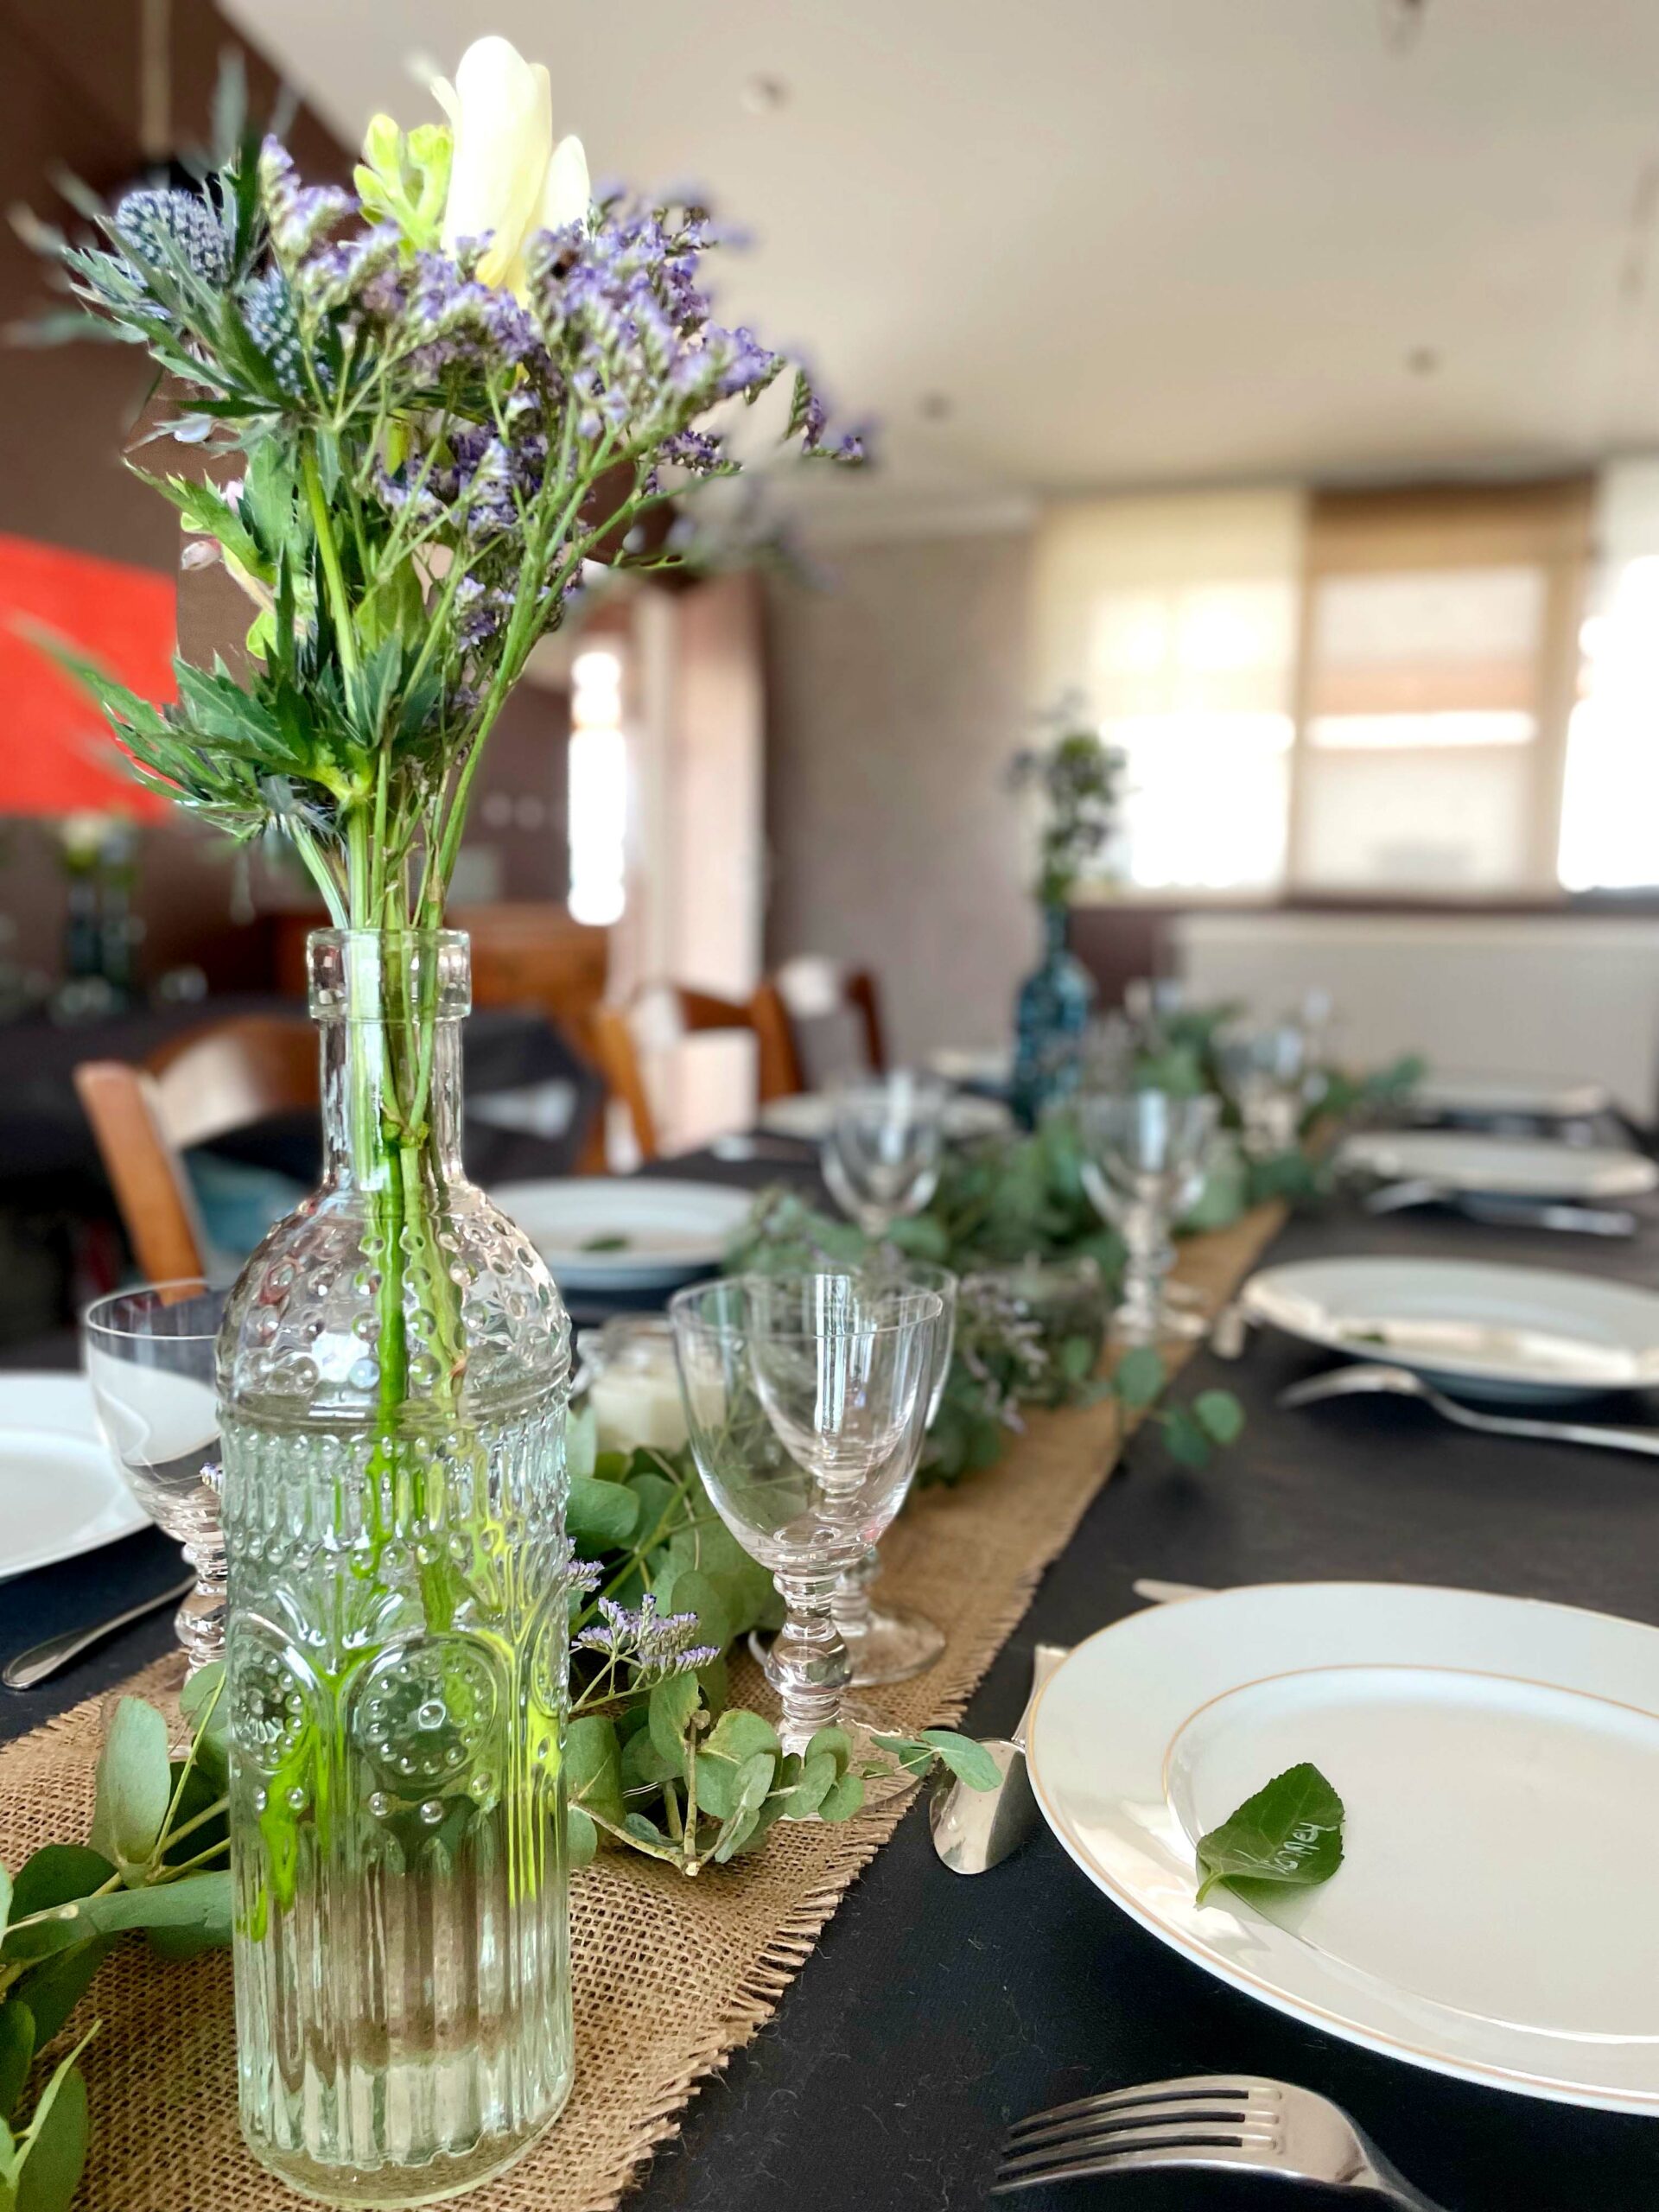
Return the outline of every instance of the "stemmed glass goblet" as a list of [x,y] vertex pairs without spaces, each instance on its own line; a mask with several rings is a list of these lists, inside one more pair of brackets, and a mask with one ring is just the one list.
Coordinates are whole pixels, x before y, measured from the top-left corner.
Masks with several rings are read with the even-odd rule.
[[931,1199],[938,1180],[949,1088],[936,1077],[901,1069],[881,1077],[849,1079],[832,1089],[832,1122],[821,1154],[824,1180],[842,1210],[872,1239],[885,1237],[897,1220],[919,1211]]
[[1202,1334],[1206,1324],[1203,1314],[1171,1305],[1164,1286],[1174,1256],[1171,1236],[1173,1224],[1196,1199],[1203,1185],[1208,1147],[1216,1124],[1217,1102],[1211,1095],[1178,1096],[1150,1088],[1111,1094],[1088,1094],[1074,1103],[1084,1183],[1098,1212],[1121,1231],[1127,1247],[1122,1298],[1113,1319],[1116,1334],[1127,1344],[1155,1344],[1162,1336],[1192,1337]]
[[1310,1071],[1309,1040],[1306,1030],[1297,1022],[1287,1021],[1277,1025],[1229,1030],[1217,1039],[1217,1055],[1223,1078],[1240,1115],[1244,1153],[1256,1160],[1275,1159],[1294,1149],[1299,1136]]
[[879,1752],[842,1709],[851,1663],[832,1605],[837,1582],[892,1522],[911,1479],[925,1433],[944,1306],[936,1292],[884,1290],[849,1274],[737,1277],[677,1292],[670,1303],[693,1454],[714,1504],[739,1544],[772,1571],[786,1610],[773,1649],[785,1751],[799,1754],[819,1728],[839,1724],[855,1739],[859,1764],[880,1764]]
[[103,1439],[138,1501],[167,1535],[180,1542],[197,1580],[175,1614],[175,1630],[192,1673],[224,1655],[226,1561],[220,1520],[219,1419],[214,1385],[214,1355],[226,1293],[198,1278],[185,1278],[113,1294],[87,1306],[82,1319],[83,1358]]
[[[877,1606],[871,1593],[880,1573],[879,1550],[873,1543],[861,1560],[842,1576],[831,1601],[835,1619],[850,1653],[849,1687],[861,1688],[909,1679],[931,1667],[944,1649],[945,1633],[934,1621],[913,1608]],[[893,1290],[932,1291],[942,1300],[943,1318],[937,1337],[925,1426],[931,1427],[943,1394],[954,1346],[957,1277],[943,1265],[899,1259],[874,1261],[859,1271],[864,1280]],[[774,1688],[781,1687],[775,1675],[772,1640],[757,1631],[749,1637],[749,1647]]]

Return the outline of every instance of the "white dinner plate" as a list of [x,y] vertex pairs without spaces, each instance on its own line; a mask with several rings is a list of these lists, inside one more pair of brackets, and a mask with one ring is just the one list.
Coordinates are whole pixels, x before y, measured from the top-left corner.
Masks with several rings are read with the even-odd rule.
[[1631,1150],[1574,1146],[1542,1138],[1507,1138],[1468,1132],[1421,1130],[1359,1132],[1344,1140],[1338,1154],[1338,1169],[1357,1170],[1389,1181],[1422,1179],[1454,1192],[1552,1198],[1599,1198],[1637,1196],[1659,1185],[1659,1164]]
[[148,1517],[124,1482],[97,1428],[90,1386],[83,1376],[60,1373],[16,1373],[0,1376],[0,1580],[79,1555],[148,1526]]
[[[830,1093],[804,1091],[766,1102],[759,1109],[760,1127],[771,1133],[817,1144],[830,1135],[835,1109]],[[1001,1135],[1011,1126],[1011,1111],[1001,1101],[965,1094],[950,1097],[944,1108],[944,1131],[947,1140],[963,1141]]]
[[952,1084],[982,1085],[987,1088],[1005,1088],[1012,1079],[1014,1055],[1008,1046],[983,1047],[940,1047],[927,1055],[929,1071]]
[[[1148,1609],[1103,1630],[1074,1649],[1042,1690],[1028,1732],[1028,1770],[1048,1825],[1084,1872],[1145,1928],[1226,1982],[1304,2021],[1390,2057],[1491,2086],[1599,2108],[1659,2114],[1659,1916],[1653,1905],[1652,1840],[1659,1818],[1659,1630],[1566,1606],[1453,1590],[1370,1584],[1306,1584],[1246,1588]],[[1306,1760],[1318,1766],[1343,1800],[1344,1859],[1329,1882],[1256,1910],[1220,1888],[1197,1904],[1196,1842],[1281,1771]]]
[[1455,1118],[1513,1117],[1560,1120],[1587,1118],[1609,1109],[1612,1102],[1605,1085],[1592,1082],[1572,1083],[1544,1077],[1439,1073],[1425,1076],[1410,1091],[1410,1103],[1418,1111]]
[[537,1180],[508,1185],[493,1191],[493,1200],[529,1236],[562,1289],[625,1291],[671,1289],[716,1266],[752,1211],[754,1193],[737,1186],[642,1176]]
[[1659,1384],[1659,1294],[1638,1286],[1553,1269],[1434,1257],[1402,1258],[1355,1255],[1287,1263],[1260,1271],[1248,1281],[1239,1296],[1246,1316],[1337,1351],[1391,1362],[1443,1382],[1460,1396],[1504,1402],[1568,1399]]

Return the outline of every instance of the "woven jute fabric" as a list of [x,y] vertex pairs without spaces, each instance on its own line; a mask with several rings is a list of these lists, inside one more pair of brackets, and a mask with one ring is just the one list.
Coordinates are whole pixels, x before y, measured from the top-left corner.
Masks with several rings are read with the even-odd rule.
[[[690,1878],[640,1856],[611,1852],[573,1880],[572,1912],[576,2044],[576,2084],[563,2120],[509,2175],[460,2200],[472,2212],[607,2212],[656,2145],[671,2134],[692,2088],[757,2031],[805,1961],[839,1899],[897,1824],[902,1802],[837,1827],[782,1824],[752,1859]],[[92,2149],[77,2212],[278,2212],[297,2201],[245,2152],[237,2126],[230,1962],[222,1953],[168,1965],[130,1938],[108,1960],[70,2029],[102,2023],[84,2061],[92,2101]],[[946,1653],[929,1675],[879,1693],[880,1707],[899,1728],[954,1720],[1112,1467],[1122,1435],[1115,1408],[1103,1405],[1035,1416],[998,1466],[950,1490],[922,1491],[883,1541],[883,1598],[917,1605],[947,1630]],[[91,1814],[94,1766],[107,1700],[93,1700],[67,1713],[0,1753],[0,1861],[13,1870],[40,1843],[83,1837]],[[1179,1277],[1215,1300],[1227,1294],[1279,1225],[1279,1211],[1263,1207],[1226,1231],[1189,1241],[1181,1253]],[[183,1663],[168,1657],[125,1687],[168,1704]],[[736,1698],[764,1706],[765,1688],[747,1659],[733,1681]]]

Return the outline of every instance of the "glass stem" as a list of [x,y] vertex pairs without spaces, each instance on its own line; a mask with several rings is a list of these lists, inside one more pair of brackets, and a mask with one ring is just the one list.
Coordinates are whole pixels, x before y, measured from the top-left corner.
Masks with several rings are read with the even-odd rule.
[[1116,1317],[1118,1336],[1130,1345],[1154,1344],[1159,1338],[1163,1281],[1173,1255],[1165,1231],[1161,1209],[1151,1199],[1139,1198],[1126,1206],[1120,1224],[1127,1248],[1122,1300]]
[[847,1646],[834,1615],[833,1602],[840,1576],[834,1571],[809,1573],[776,1573],[775,1583],[785,1604],[786,1618],[772,1647],[774,1677],[783,1707],[779,1731],[785,1753],[802,1754],[815,1732],[836,1721],[852,1670]]
[[182,1547],[184,1558],[196,1575],[195,1587],[188,1594],[175,1614],[175,1632],[188,1658],[188,1673],[193,1675],[203,1666],[225,1657],[226,1565],[224,1537],[216,1520],[213,1528]]
[[836,1626],[844,1639],[851,1643],[868,1634],[872,1623],[872,1590],[880,1571],[878,1549],[872,1545],[855,1565],[845,1572],[836,1582],[831,1600],[831,1611]]

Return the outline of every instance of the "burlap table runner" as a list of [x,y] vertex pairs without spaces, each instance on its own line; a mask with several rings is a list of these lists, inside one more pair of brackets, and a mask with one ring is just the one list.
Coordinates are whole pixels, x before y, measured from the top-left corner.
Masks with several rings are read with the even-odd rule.
[[[567,2113],[545,2141],[509,2175],[461,2201],[477,2212],[603,2212],[618,2202],[640,2162],[669,2135],[694,2086],[757,2031],[805,1960],[840,1897],[898,1823],[902,1803],[839,1827],[780,1825],[754,1859],[690,1879],[641,1857],[608,1853],[572,1884],[577,2078]],[[130,1940],[107,1962],[73,2024],[103,2023],[84,2060],[92,2101],[92,2149],[77,2212],[283,2212],[297,2200],[245,2152],[236,2122],[230,1961],[223,1953],[167,1965]],[[1116,1408],[1107,1405],[1034,1417],[999,1466],[951,1490],[921,1492],[884,1541],[884,1595],[918,1606],[948,1631],[945,1656],[926,1676],[878,1694],[896,1726],[913,1728],[956,1719],[1115,1462],[1122,1433]],[[13,1870],[40,1843],[85,1835],[104,1703],[94,1699],[47,1725],[0,1754],[0,1861]],[[1278,1227],[1281,1210],[1261,1207],[1228,1230],[1189,1241],[1181,1251],[1179,1278],[1218,1300],[1229,1293]],[[143,1672],[128,1688],[162,1700],[182,1666],[171,1657]],[[760,1705],[765,1688],[746,1659],[733,1694]]]

